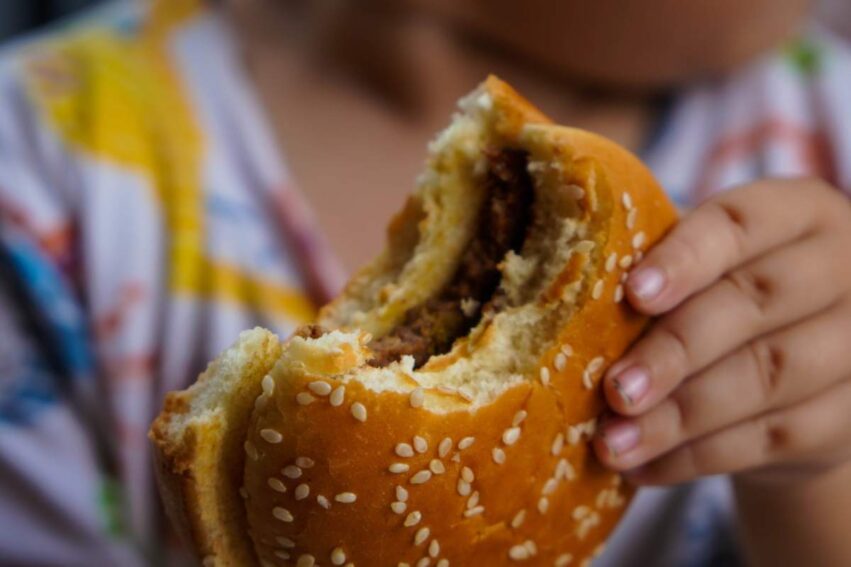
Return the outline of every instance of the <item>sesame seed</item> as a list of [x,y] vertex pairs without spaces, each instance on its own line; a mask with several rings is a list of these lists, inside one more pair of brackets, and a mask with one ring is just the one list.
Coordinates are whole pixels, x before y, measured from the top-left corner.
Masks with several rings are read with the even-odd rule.
[[453,387],[444,385],[437,386],[437,390],[443,393],[450,394],[455,394],[457,391],[457,389]]
[[444,474],[446,470],[443,462],[438,459],[432,459],[429,464],[429,468],[431,472],[437,475]]
[[357,494],[350,492],[343,492],[335,495],[334,500],[337,502],[347,504],[354,503],[357,499]]
[[615,268],[617,260],[617,254],[613,252],[608,257],[605,264],[605,268],[606,272],[612,272]]
[[464,450],[472,446],[475,441],[474,437],[469,436],[461,439],[458,444],[458,450]]
[[415,436],[413,439],[413,445],[415,449],[418,453],[425,453],[428,448],[428,443],[423,437],[419,436]]
[[315,461],[311,458],[301,456],[303,457],[297,457],[295,461],[296,465],[303,469],[307,469],[311,468],[315,465]]
[[574,520],[580,520],[588,516],[591,510],[587,506],[583,505],[578,505],[580,506],[575,507],[571,515]]
[[444,558],[442,559],[441,559],[437,562],[436,567],[449,567],[450,565],[449,560]]
[[526,510],[520,510],[513,518],[511,521],[511,527],[516,529],[520,527],[524,523],[526,515]]
[[439,555],[440,549],[440,545],[438,539],[433,539],[429,545],[429,549],[428,552],[430,557],[435,558]]
[[626,225],[628,230],[632,231],[635,227],[637,219],[638,209],[634,208],[628,212],[626,220]]
[[[629,272],[623,272],[620,277],[619,279],[620,283],[624,283],[627,281],[629,274]],[[640,256],[639,255],[637,252],[636,257]]]
[[633,261],[633,257],[630,255],[626,255],[622,257],[618,263],[619,267],[623,269],[627,269],[632,265]]
[[633,205],[631,196],[628,192],[624,192],[623,194],[622,192],[622,203],[625,209],[629,210],[632,209]]
[[411,393],[409,399],[410,406],[414,408],[419,408],[423,406],[424,402],[424,392],[423,388],[415,388]]
[[283,493],[287,491],[286,487],[283,482],[279,479],[274,477],[270,477],[267,481],[268,486],[274,490],[278,492]]
[[502,437],[503,444],[510,446],[517,442],[521,434],[521,431],[519,427],[513,427],[505,430]]
[[332,390],[332,386],[327,382],[319,380],[321,381],[314,381],[309,383],[308,388],[315,394],[321,396],[326,396],[330,394]]
[[482,506],[476,506],[474,507],[469,509],[464,512],[464,516],[468,518],[471,517],[475,516],[480,515],[484,512],[484,507]]
[[581,439],[582,434],[582,430],[577,426],[569,426],[568,429],[567,440],[570,445],[576,445]]
[[274,507],[272,511],[274,517],[279,520],[285,522],[289,523],[294,520],[293,516],[287,509],[280,507]]
[[289,552],[276,550],[274,553],[275,556],[281,559],[286,560],[290,559],[290,554],[288,553]]
[[582,381],[583,387],[589,390],[593,388],[593,380],[589,372],[587,370],[583,372]]
[[588,365],[587,368],[588,371],[593,374],[600,370],[605,362],[605,357],[599,356],[591,360]]
[[638,250],[635,254],[635,262],[636,264],[640,262],[643,258],[644,257],[644,253],[642,250]]
[[538,508],[539,513],[544,514],[546,513],[549,507],[549,500],[545,497],[541,497],[538,502],[537,508]]
[[563,353],[559,352],[554,358],[553,364],[556,371],[561,372],[566,368],[567,358]]
[[583,240],[576,244],[573,248],[576,253],[586,254],[592,251],[595,246],[595,242],[588,240]]
[[475,476],[471,468],[464,466],[461,471],[461,477],[465,482],[470,483],[474,482]]
[[332,552],[330,558],[333,565],[339,566],[344,564],[346,560],[346,555],[343,549],[337,546]]
[[296,396],[296,400],[299,405],[303,405],[305,406],[310,404],[314,402],[316,398],[308,392],[299,392]]
[[460,453],[455,453],[451,458],[450,460],[453,462],[458,463],[460,463],[461,459],[460,457]]
[[329,398],[329,401],[332,406],[337,407],[341,406],[343,404],[345,395],[345,386],[341,385],[334,389]]
[[429,567],[431,560],[429,557],[423,557],[417,562],[416,567]]
[[640,232],[636,233],[632,240],[632,247],[635,249],[639,249],[644,244],[646,236],[645,233],[640,231]]
[[624,296],[624,289],[622,284],[618,284],[615,290],[614,296],[614,300],[617,304],[618,303],[622,301]]
[[594,284],[592,291],[592,298],[596,300],[599,299],[602,295],[604,287],[604,281],[601,279]]
[[515,545],[510,548],[509,553],[509,557],[513,560],[525,560],[530,558],[530,554],[527,548],[523,545]]
[[291,479],[296,479],[302,476],[302,469],[295,465],[289,465],[282,469],[282,474],[287,477]]
[[573,348],[568,344],[563,344],[560,348],[561,352],[568,358],[573,355]]
[[526,540],[528,541],[524,542],[524,546],[528,549],[531,555],[533,555],[537,554],[537,547],[534,541],[530,540]]
[[270,396],[274,393],[275,386],[275,382],[271,375],[265,375],[261,382],[261,385],[263,393]]
[[363,404],[359,402],[355,402],[351,407],[351,412],[353,417],[357,420],[364,423],[367,419],[367,409]]
[[396,485],[395,491],[396,497],[398,501],[405,502],[408,500],[408,491],[404,487]]
[[523,410],[518,410],[520,411],[516,412],[512,420],[512,425],[515,427],[519,426],[526,418],[528,415],[527,411]]
[[547,495],[552,494],[556,489],[558,485],[558,481],[554,478],[549,478],[545,483],[542,489],[542,494]]
[[259,410],[265,408],[268,401],[268,396],[264,394],[260,394],[255,400],[254,407]]
[[471,487],[470,483],[462,479],[459,479],[457,485],[457,492],[462,496],[468,496],[471,492]]
[[492,449],[492,457],[493,461],[497,464],[504,464],[506,459],[505,452],[500,448],[496,447]]
[[244,449],[246,453],[252,460],[256,461],[259,459],[259,455],[255,445],[248,439],[244,444]]
[[397,514],[401,515],[405,512],[407,508],[407,504],[405,502],[395,501],[390,506],[392,511]]
[[560,555],[555,559],[554,567],[566,567],[572,562],[573,556],[569,553],[564,553]]
[[284,548],[291,549],[295,547],[295,542],[289,538],[280,536],[276,536],[275,539],[280,546]]
[[548,386],[550,381],[550,375],[548,367],[541,367],[539,372],[540,380],[543,386]]
[[313,567],[315,564],[315,559],[312,555],[306,554],[302,554],[299,558],[297,562],[297,567]]
[[260,436],[267,442],[271,444],[278,444],[283,440],[283,436],[277,431],[273,429],[265,428],[260,430]]
[[410,467],[404,463],[392,463],[388,468],[389,472],[396,474],[404,473],[408,471]]
[[417,511],[413,511],[407,515],[403,523],[404,527],[411,527],[416,525],[422,520],[422,516],[421,512]]
[[413,475],[410,479],[409,483],[416,485],[425,483],[432,478],[432,472],[429,470],[421,470]]
[[558,433],[555,438],[552,444],[551,449],[551,454],[556,457],[563,449],[565,438],[563,433]]
[[465,387],[463,386],[458,388],[458,393],[465,401],[472,402],[474,398],[473,394]]
[[428,539],[430,535],[430,529],[427,527],[421,527],[415,534],[414,541],[415,545],[420,545]]
[[467,509],[473,508],[478,505],[480,497],[479,491],[475,491],[469,498],[466,504]]
[[318,505],[327,510],[331,508],[331,504],[329,500],[324,496],[320,494],[321,495],[317,495],[317,501]]
[[294,496],[296,500],[303,500],[309,496],[310,489],[308,485],[303,483],[297,486],[294,492]]
[[439,443],[438,448],[438,453],[439,457],[443,458],[451,451],[453,443],[451,438],[446,437]]
[[414,456],[414,451],[411,445],[406,443],[398,443],[395,448],[395,453],[400,457],[406,458]]
[[583,188],[577,185],[569,185],[565,188],[569,196],[576,200],[579,200],[583,198],[585,194],[585,192]]

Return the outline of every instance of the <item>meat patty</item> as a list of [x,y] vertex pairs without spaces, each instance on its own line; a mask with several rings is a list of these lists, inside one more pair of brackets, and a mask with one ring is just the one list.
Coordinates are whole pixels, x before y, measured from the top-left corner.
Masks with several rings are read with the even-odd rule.
[[398,360],[404,355],[412,355],[418,368],[432,356],[448,352],[457,338],[465,336],[479,321],[485,308],[491,313],[504,307],[505,301],[495,297],[500,281],[500,273],[497,267],[509,251],[519,252],[524,242],[531,219],[531,208],[534,196],[533,182],[527,170],[528,156],[525,151],[510,149],[485,152],[489,165],[485,181],[486,199],[478,215],[477,226],[473,237],[466,247],[455,273],[450,281],[436,296],[406,312],[402,322],[388,334],[372,341],[369,346],[376,353],[370,365],[381,367]]

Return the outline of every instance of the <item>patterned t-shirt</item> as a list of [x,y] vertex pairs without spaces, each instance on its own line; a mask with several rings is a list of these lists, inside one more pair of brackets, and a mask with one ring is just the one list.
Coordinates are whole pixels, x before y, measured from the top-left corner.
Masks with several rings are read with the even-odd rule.
[[[344,277],[283,162],[224,19],[200,0],[158,0],[112,3],[89,18],[7,48],[0,58],[0,527],[0,565],[132,565],[180,563],[186,559],[163,518],[155,488],[146,431],[166,391],[183,388],[244,329],[260,324],[284,336],[313,317],[316,307],[337,292]],[[820,175],[845,188],[851,187],[851,112],[843,104],[851,94],[851,55],[845,45],[825,34],[813,33],[810,39],[752,64],[735,76],[676,95],[644,156],[677,201],[685,207],[733,184],[768,175]],[[719,566],[735,561],[731,500],[723,477],[676,488],[643,490],[597,565]]]

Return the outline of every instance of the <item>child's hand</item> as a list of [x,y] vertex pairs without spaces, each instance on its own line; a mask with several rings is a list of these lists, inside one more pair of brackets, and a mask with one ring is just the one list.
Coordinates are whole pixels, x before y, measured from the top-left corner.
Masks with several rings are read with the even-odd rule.
[[595,444],[600,460],[616,470],[627,471],[638,484],[668,484],[719,473],[747,473],[756,480],[770,476],[809,475],[851,460],[851,206],[845,196],[818,180],[765,180],[731,191],[696,208],[634,269],[627,283],[630,303],[644,313],[662,316],[651,329],[606,375],[603,389],[615,416],[605,421]]

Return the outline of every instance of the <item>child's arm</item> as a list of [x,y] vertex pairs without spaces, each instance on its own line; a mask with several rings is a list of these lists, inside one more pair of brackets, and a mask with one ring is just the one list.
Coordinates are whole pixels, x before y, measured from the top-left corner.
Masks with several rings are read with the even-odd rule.
[[804,482],[794,483],[763,483],[741,478],[735,482],[737,500],[748,561],[748,565],[772,567],[787,565],[825,567],[848,565],[851,554],[851,465],[846,465]]
[[621,416],[606,421],[596,442],[599,457],[610,466],[626,472],[638,484],[671,484],[721,472],[735,475],[748,549],[757,564],[777,565],[777,557],[785,558],[782,564],[851,565],[851,472],[851,244],[851,205],[838,191],[819,181],[766,180],[731,191],[695,209],[662,241],[632,273],[628,282],[629,301],[642,312],[662,316],[650,331],[606,376],[605,389],[611,408]]

